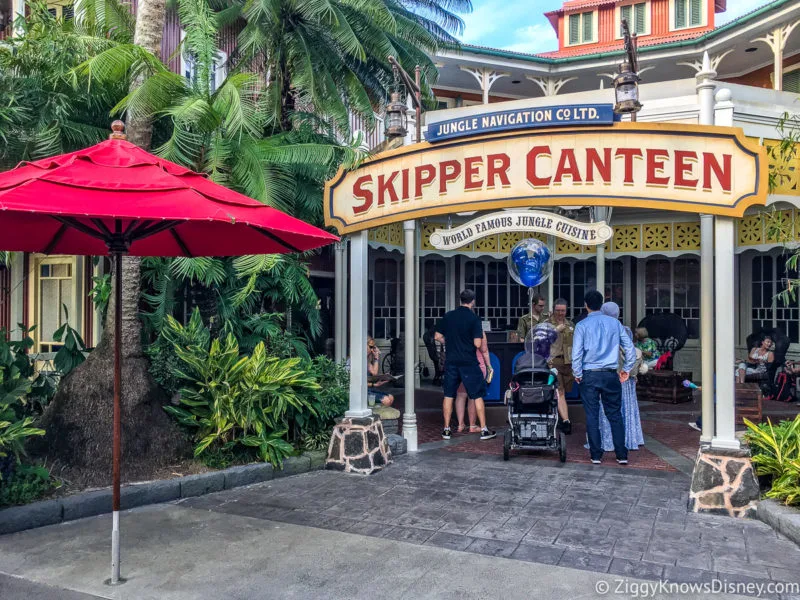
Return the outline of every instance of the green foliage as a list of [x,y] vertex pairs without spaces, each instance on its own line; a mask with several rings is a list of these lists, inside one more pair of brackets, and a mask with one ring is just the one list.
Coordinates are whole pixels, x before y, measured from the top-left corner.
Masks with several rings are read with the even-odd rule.
[[756,467],[757,474],[772,477],[772,487],[765,495],[770,498],[778,499],[789,505],[800,505],[800,414],[793,420],[782,421],[775,427],[769,419],[767,423],[755,424],[745,419],[748,430],[746,437],[753,455],[752,460]]
[[182,363],[177,354],[176,348],[183,348],[187,349],[192,347],[207,348],[210,340],[210,332],[204,325],[199,310],[194,310],[186,327],[182,326],[172,317],[168,316],[165,324],[155,342],[146,348],[145,352],[150,358],[150,371],[154,378],[169,395],[173,396],[179,391],[181,384],[178,373]]
[[106,273],[99,276],[94,276],[92,280],[94,284],[89,294],[96,310],[100,311],[103,321],[106,315],[112,291],[111,284],[111,273]]
[[27,336],[20,342],[7,342],[5,330],[0,330],[0,460],[12,457],[17,461],[24,452],[24,444],[28,437],[44,435],[44,430],[33,427],[34,417],[29,414],[28,403],[28,396],[32,391],[33,364],[26,352],[32,342]]
[[310,434],[305,437],[303,441],[303,446],[305,450],[310,451],[327,450],[330,444],[331,432],[329,431],[321,431],[314,434]]
[[[168,406],[164,408],[183,425],[194,430],[195,456],[199,456],[209,449],[230,449],[242,446],[255,448],[260,459],[280,467],[284,458],[295,451],[286,439],[291,411],[314,412],[306,396],[320,387],[304,371],[300,359],[281,359],[267,356],[263,344],[258,344],[249,356],[240,356],[238,343],[230,332],[225,337],[186,346],[174,344],[176,354],[181,363],[175,374],[182,382],[180,406]],[[174,339],[181,336],[183,327],[170,317],[166,324]]]
[[[95,20],[79,18],[65,22],[51,15],[44,1],[28,3],[30,12],[21,25],[21,32],[0,45],[0,170],[12,167],[22,160],[36,159],[81,148],[98,142],[108,136],[108,109],[123,98],[128,81],[120,80],[106,86],[78,87],[73,72],[74,68],[91,57],[113,46],[131,34],[117,22],[113,29]],[[105,0],[105,6],[114,4],[113,0]]]
[[50,478],[50,472],[43,466],[19,465],[7,479],[0,478],[0,507],[26,504],[35,501],[48,494],[56,486]]
[[[329,435],[335,419],[344,415],[349,403],[349,373],[344,365],[335,362],[323,356],[319,356],[306,363],[306,371],[308,376],[318,383],[320,389],[308,397],[308,401],[313,408],[313,412],[298,413],[293,415],[296,439],[303,439],[306,446],[310,438],[321,442],[319,436]],[[327,439],[323,445],[327,449]]]
[[86,347],[84,342],[78,331],[70,326],[68,320],[69,316],[67,307],[63,305],[65,316],[64,324],[53,333],[53,340],[63,344],[56,353],[54,360],[54,365],[60,376],[65,376],[79,365],[85,361],[85,355]]

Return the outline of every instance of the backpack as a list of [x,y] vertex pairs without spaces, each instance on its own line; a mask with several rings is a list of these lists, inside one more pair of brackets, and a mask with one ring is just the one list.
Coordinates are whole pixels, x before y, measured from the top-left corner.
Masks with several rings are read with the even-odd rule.
[[775,384],[776,393],[774,399],[783,402],[791,402],[795,400],[792,378],[786,372],[779,372],[776,378],[776,386]]

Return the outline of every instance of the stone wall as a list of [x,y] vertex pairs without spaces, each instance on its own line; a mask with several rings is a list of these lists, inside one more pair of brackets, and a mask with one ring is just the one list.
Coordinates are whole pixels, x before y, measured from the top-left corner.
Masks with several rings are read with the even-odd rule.
[[391,452],[388,445],[380,418],[374,417],[364,418],[345,418],[335,425],[331,437],[326,464],[326,469],[365,474],[370,474],[381,469],[391,462]]
[[689,507],[690,511],[727,515],[734,517],[754,517],[759,495],[759,485],[750,458],[749,449],[732,450],[705,448],[701,447],[698,452],[694,468],[689,498]]

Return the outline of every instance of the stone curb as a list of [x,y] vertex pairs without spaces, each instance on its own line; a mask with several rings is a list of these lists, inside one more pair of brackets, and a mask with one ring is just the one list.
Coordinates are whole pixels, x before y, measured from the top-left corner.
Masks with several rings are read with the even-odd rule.
[[[311,451],[297,457],[290,457],[285,460],[282,470],[275,470],[268,462],[232,467],[223,470],[186,476],[173,479],[144,482],[123,486],[121,490],[121,509],[125,510],[145,505],[162,503],[271,480],[276,478],[299,474],[324,468],[326,451]],[[111,512],[112,496],[110,487],[76,494],[69,496],[0,509],[0,534],[7,534]]]
[[800,511],[796,508],[790,507],[772,499],[763,499],[758,504],[756,512],[756,518],[766,523],[779,533],[785,536],[800,547]]

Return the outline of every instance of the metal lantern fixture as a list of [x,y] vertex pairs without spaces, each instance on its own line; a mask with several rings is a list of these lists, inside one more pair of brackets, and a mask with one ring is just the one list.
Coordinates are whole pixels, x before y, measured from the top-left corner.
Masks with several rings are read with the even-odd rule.
[[638,84],[640,80],[637,74],[633,71],[629,62],[625,61],[620,66],[620,71],[614,80],[616,102],[614,108],[614,112],[621,114],[636,113],[642,108],[639,98]]
[[619,74],[614,78],[615,94],[616,102],[613,111],[618,114],[631,114],[631,120],[635,120],[635,114],[643,107],[639,101],[639,94],[638,85],[640,81],[638,74],[637,39],[635,34],[631,36],[627,20],[623,18],[622,23],[625,58],[620,66]]
[[405,96],[405,86],[400,83],[397,68],[394,68],[394,82],[389,91],[389,100],[386,106],[384,120],[385,135],[387,139],[400,138],[405,138],[408,132],[407,125],[407,114],[408,108],[404,100]]

